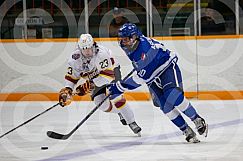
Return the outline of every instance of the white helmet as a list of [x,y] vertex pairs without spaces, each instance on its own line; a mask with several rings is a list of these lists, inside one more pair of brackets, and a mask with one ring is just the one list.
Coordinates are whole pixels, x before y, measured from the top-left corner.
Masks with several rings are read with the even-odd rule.
[[81,34],[78,44],[79,48],[82,50],[90,48],[92,48],[94,44],[94,41],[91,35],[89,34]]

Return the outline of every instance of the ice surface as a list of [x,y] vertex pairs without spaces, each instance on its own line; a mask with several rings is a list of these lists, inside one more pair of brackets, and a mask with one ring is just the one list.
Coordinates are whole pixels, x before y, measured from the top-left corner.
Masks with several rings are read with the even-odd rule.
[[[179,161],[188,161],[192,160],[201,161],[215,160],[226,161],[241,161],[243,157],[243,101],[238,101],[192,101],[192,103],[199,113],[205,118],[209,125],[209,133],[206,139],[200,136],[201,143],[197,144],[190,144],[186,142],[182,134],[157,107],[153,107],[152,102],[128,102],[133,110],[138,124],[142,127],[142,137],[138,137],[132,133],[128,126],[125,126],[120,123],[118,115],[103,112],[98,110],[67,140],[55,140],[47,137],[46,132],[49,130],[65,134],[74,128],[86,115],[95,105],[91,102],[73,102],[70,107],[61,108],[57,107],[27,124],[12,132],[0,139],[0,161],[15,161],[42,160],[49,161],[53,160],[92,161]],[[55,104],[57,102],[0,102],[0,135],[8,131]],[[49,150],[41,150],[41,146],[47,146]],[[195,126],[187,119],[186,119],[193,128]]]

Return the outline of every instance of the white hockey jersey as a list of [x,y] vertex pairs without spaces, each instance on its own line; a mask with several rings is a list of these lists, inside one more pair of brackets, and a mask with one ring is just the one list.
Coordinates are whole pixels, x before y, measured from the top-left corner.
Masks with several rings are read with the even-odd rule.
[[115,60],[112,55],[111,50],[103,46],[99,45],[96,44],[96,54],[91,58],[85,58],[78,47],[73,51],[68,61],[68,70],[66,75],[65,76],[65,87],[70,87],[68,88],[74,89],[75,84],[82,78],[86,80],[92,80],[96,86],[100,87],[111,82],[114,78],[114,71],[113,69],[119,64],[115,63]]

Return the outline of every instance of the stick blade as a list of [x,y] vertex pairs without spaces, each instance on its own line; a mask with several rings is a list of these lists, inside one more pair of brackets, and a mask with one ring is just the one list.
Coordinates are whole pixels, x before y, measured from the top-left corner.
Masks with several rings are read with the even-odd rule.
[[61,134],[51,131],[47,131],[47,136],[54,139],[65,140],[69,138],[69,135],[65,135]]

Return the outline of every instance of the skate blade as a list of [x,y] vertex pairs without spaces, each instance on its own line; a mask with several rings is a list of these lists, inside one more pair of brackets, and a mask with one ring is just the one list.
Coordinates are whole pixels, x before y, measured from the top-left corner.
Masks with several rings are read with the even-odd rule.
[[139,132],[137,133],[138,137],[141,137],[141,132]]
[[198,138],[194,137],[193,139],[192,137],[189,141],[189,143],[199,143],[200,141]]

